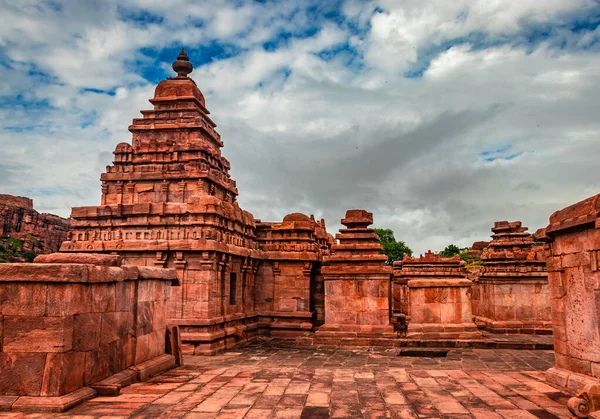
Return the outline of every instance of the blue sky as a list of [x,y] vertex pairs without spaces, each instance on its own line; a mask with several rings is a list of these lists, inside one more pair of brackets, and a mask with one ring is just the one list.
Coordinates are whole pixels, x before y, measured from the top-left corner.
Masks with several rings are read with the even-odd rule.
[[594,0],[448,1],[341,0],[337,1],[244,1],[208,0],[203,2],[144,0],[110,1],[0,1],[0,167],[0,192],[30,196],[38,209],[67,216],[71,207],[99,203],[99,177],[118,142],[131,140],[126,127],[149,103],[155,84],[172,74],[169,66],[183,46],[196,67],[192,75],[203,92],[225,144],[223,154],[232,162],[232,176],[238,181],[240,204],[262,220],[279,220],[288,212],[301,211],[325,218],[334,233],[346,208],[364,208],[374,212],[376,225],[392,229],[418,252],[440,249],[452,242],[462,246],[488,238],[493,221],[520,219],[532,229],[544,226],[552,211],[599,192],[599,181],[589,174],[594,172],[599,141],[598,100],[600,93],[600,4]]

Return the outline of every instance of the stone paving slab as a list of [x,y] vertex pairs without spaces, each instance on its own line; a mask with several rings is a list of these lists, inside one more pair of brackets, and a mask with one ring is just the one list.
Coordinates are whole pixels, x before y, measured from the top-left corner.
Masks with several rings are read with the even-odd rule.
[[186,365],[123,389],[118,397],[98,397],[62,414],[27,415],[10,413],[0,414],[0,417],[31,418],[65,417],[85,419],[110,418],[357,418],[507,418],[511,419],[530,418],[535,419],[572,418],[565,405],[570,395],[544,382],[544,371],[553,364],[553,351],[450,349],[446,357],[426,358],[398,356],[399,349],[390,350],[369,348],[297,348],[285,342],[262,341],[213,357],[185,357]]

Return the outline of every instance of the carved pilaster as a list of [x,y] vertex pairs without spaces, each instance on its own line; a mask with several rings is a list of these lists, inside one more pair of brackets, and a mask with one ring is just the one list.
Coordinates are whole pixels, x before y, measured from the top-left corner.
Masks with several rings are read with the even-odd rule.
[[161,186],[161,201],[166,202],[168,202],[168,193],[169,185],[167,181],[165,180],[163,180]]
[[175,268],[179,270],[183,270],[184,269],[187,262],[184,259],[184,253],[182,252],[175,252],[175,257],[174,264]]
[[310,276],[310,275],[312,271],[312,267],[313,263],[311,262],[304,262],[303,271],[303,275],[306,276]]
[[106,196],[108,193],[108,184],[106,181],[102,181],[101,190],[102,195],[101,198],[101,205],[105,205],[106,203]]
[[179,191],[181,195],[181,201],[182,203],[185,202],[185,196],[186,182],[182,180],[183,181],[178,182],[178,185]]
[[117,202],[118,204],[122,204],[123,202],[123,182],[121,181],[117,181],[115,185],[115,192],[117,196]]
[[156,252],[154,263],[155,266],[160,267],[164,267],[166,266],[167,258],[167,253],[165,252]]

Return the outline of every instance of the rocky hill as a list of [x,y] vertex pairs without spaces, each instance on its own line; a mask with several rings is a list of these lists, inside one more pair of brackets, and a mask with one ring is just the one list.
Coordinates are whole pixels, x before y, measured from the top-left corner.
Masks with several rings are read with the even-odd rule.
[[39,213],[33,208],[33,202],[30,198],[0,194],[0,263],[7,262],[32,261],[37,254],[42,254],[56,252],[67,237],[70,227],[69,220],[51,214]]

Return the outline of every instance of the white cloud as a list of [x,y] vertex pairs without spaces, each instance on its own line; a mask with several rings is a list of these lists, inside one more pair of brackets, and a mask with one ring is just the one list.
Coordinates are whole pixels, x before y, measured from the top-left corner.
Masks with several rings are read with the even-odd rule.
[[[582,0],[514,1],[344,1],[341,11],[351,24],[316,19],[294,1],[257,3],[214,0],[190,4],[186,1],[132,0],[117,2],[64,2],[56,9],[49,3],[0,1],[0,67],[0,95],[0,192],[33,196],[38,209],[67,215],[71,206],[98,204],[100,192],[99,177],[118,142],[131,140],[127,127],[147,107],[155,85],[133,69],[135,61],[152,62],[139,51],[143,48],[161,49],[183,43],[189,49],[222,41],[238,52],[229,58],[208,60],[191,74],[202,90],[225,144],[224,155],[232,162],[232,175],[238,182],[241,205],[263,220],[280,220],[288,212],[301,211],[325,217],[332,234],[347,208],[364,208],[374,212],[377,226],[393,228],[397,236],[419,252],[441,249],[451,242],[464,246],[487,238],[494,220],[519,219],[533,229],[544,226],[553,211],[598,192],[600,181],[594,177],[600,125],[596,98],[600,95],[600,55],[593,47],[599,32],[561,33],[567,44],[560,50],[553,39],[521,45],[519,33],[532,24],[559,24],[574,12],[583,16],[595,3]],[[486,40],[515,40],[486,46],[466,42],[476,32]],[[282,31],[290,38],[267,49],[261,45]],[[423,66],[422,78],[407,79],[403,73],[418,64]],[[149,12],[149,21],[123,20],[118,10],[143,18]],[[324,58],[322,52],[342,49],[338,54]],[[463,43],[444,45],[455,38],[464,38]],[[312,6],[326,8],[326,3],[314,1]],[[493,151],[494,159],[486,159],[485,151]],[[346,42],[358,52],[343,50]],[[171,62],[159,64],[166,71]]]

